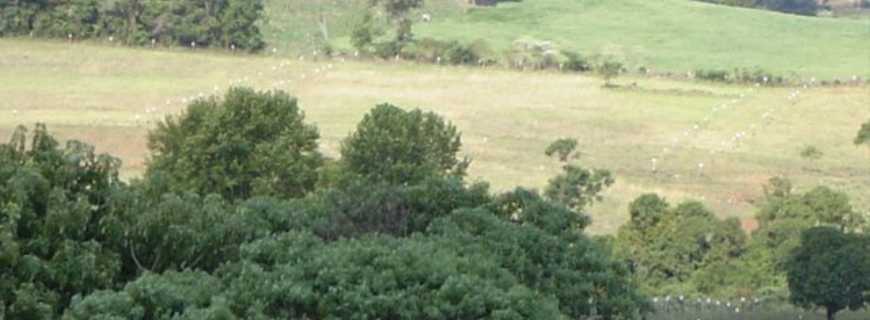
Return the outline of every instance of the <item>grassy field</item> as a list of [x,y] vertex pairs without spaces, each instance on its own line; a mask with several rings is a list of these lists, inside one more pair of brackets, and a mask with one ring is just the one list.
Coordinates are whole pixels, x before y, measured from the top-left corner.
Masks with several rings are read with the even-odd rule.
[[[417,37],[432,37],[440,39],[456,39],[468,42],[483,38],[496,52],[509,49],[515,40],[524,38],[551,41],[560,49],[574,50],[589,56],[606,56],[625,62],[632,71],[642,66],[652,70],[682,73],[702,69],[761,68],[773,73],[792,78],[845,79],[855,76],[870,77],[870,19],[846,19],[805,17],[760,10],[720,6],[688,0],[543,0],[508,2],[492,8],[469,8],[460,6],[458,0],[427,0],[427,8],[422,11],[433,13],[433,23],[416,23]],[[346,48],[351,27],[363,10],[362,0],[268,0],[269,21],[264,29],[268,41],[283,51],[298,51],[311,52],[323,38],[318,22],[322,11],[326,18],[329,40],[337,46]]]
[[[43,122],[64,138],[82,139],[124,159],[126,177],[140,175],[146,155],[145,134],[156,120],[179,111],[193,98],[223,92],[231,85],[247,85],[262,89],[283,89],[299,97],[309,120],[321,128],[323,150],[334,157],[340,140],[348,134],[363,114],[377,103],[384,102],[433,110],[457,124],[464,134],[463,152],[474,159],[470,175],[493,182],[494,189],[503,190],[519,185],[540,187],[559,169],[559,164],[543,155],[546,144],[558,137],[578,137],[583,154],[578,163],[613,170],[619,182],[605,194],[606,200],[593,208],[596,232],[613,232],[626,218],[626,203],[643,192],[659,192],[672,200],[700,198],[722,216],[747,217],[753,213],[753,201],[759,200],[762,185],[770,176],[787,175],[805,189],[822,183],[850,193],[860,209],[870,209],[870,149],[855,147],[851,142],[861,123],[870,118],[870,87],[804,88],[761,88],[647,78],[620,78],[615,81],[625,87],[605,90],[602,80],[591,76],[391,63],[379,64],[337,60],[320,62],[262,55],[251,56],[184,50],[154,50],[17,39],[1,39],[0,52],[0,139],[5,140],[16,125]],[[799,157],[802,147],[814,145],[825,154],[820,160],[810,160]],[[656,173],[652,169],[652,158],[656,158]]]

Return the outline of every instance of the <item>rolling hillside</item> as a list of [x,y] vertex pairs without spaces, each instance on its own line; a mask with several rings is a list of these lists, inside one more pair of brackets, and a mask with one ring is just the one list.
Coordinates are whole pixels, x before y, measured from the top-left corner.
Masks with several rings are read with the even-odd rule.
[[[578,137],[583,154],[578,161],[583,166],[612,169],[618,183],[606,193],[604,202],[593,207],[596,232],[611,232],[625,220],[627,203],[644,192],[657,192],[674,201],[687,198],[700,199],[722,216],[749,217],[768,177],[787,175],[802,189],[822,184],[848,192],[861,210],[870,209],[870,151],[851,144],[858,129],[870,116],[870,87],[761,88],[627,76],[615,80],[619,84],[638,84],[620,89],[604,89],[600,78],[584,75],[422,65],[398,62],[378,63],[337,60],[314,62],[276,56],[197,52],[186,49],[158,50],[51,41],[0,39],[0,138],[5,141],[16,125],[43,122],[63,138],[81,139],[124,159],[124,176],[137,177],[144,169],[146,133],[164,115],[177,113],[195,98],[222,93],[231,85],[244,85],[262,89],[282,89],[298,97],[308,119],[318,125],[322,133],[321,147],[329,156],[337,156],[338,147],[364,113],[382,101],[434,111],[454,122],[463,133],[462,153],[473,158],[470,176],[491,181],[497,191],[521,186],[540,187],[559,170],[559,163],[542,155],[547,144],[558,137]],[[805,146],[816,146],[824,155],[819,159],[805,159],[799,155]]]
[[[642,66],[653,70],[683,73],[699,69],[761,68],[773,73],[789,77],[828,79],[845,79],[855,76],[870,77],[870,20],[805,17],[758,10],[720,6],[687,0],[531,0],[504,3],[496,7],[466,8],[459,5],[457,0],[428,0],[425,11],[432,13],[433,23],[417,23],[416,36],[467,41],[483,39],[496,50],[508,50],[515,40],[523,38],[552,41],[558,48],[577,51],[587,56],[602,55],[621,60],[634,70]],[[313,49],[322,36],[317,22],[321,12],[327,12],[329,40],[339,47],[347,48],[349,30],[363,8],[362,1],[269,0],[268,11],[267,40],[281,49]]]

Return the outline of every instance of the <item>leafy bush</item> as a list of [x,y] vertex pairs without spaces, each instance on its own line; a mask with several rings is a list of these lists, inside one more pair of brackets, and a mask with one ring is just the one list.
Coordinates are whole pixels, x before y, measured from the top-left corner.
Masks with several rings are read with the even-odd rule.
[[700,69],[695,71],[695,77],[702,80],[721,82],[727,82],[729,78],[729,74],[728,71],[722,70],[708,70]]
[[786,82],[785,78],[781,76],[775,75],[765,71],[759,68],[751,69],[738,69],[733,70],[734,78],[737,82],[750,83],[755,83],[764,85],[783,84]]
[[538,70],[552,68],[558,68],[561,57],[560,53],[551,42],[527,38],[523,38],[513,42],[513,46],[507,55],[508,65],[513,68]]
[[605,80],[605,85],[610,85],[610,81],[620,75],[624,66],[621,62],[609,60],[607,60],[600,64],[597,68],[597,72],[603,76]]
[[805,158],[806,159],[816,160],[821,158],[824,154],[823,152],[816,147],[811,145],[803,148],[800,153],[801,157]]
[[866,144],[870,144],[870,121],[864,123],[860,129],[854,141],[856,145]]
[[563,70],[568,71],[580,72],[584,72],[591,71],[593,67],[590,61],[578,53],[569,51],[564,51],[561,53],[565,56],[566,60],[563,64]]
[[454,40],[450,41],[441,41],[430,38],[423,38],[423,39],[415,41],[402,48],[401,57],[408,60],[413,60],[421,62],[440,63],[455,65],[484,65],[493,64],[495,61],[489,58],[491,50],[484,40],[478,40],[468,44],[464,44]]

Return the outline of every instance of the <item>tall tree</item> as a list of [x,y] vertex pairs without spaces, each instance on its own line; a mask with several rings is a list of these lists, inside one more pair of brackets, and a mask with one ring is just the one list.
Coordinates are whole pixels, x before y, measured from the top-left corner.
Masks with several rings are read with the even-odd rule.
[[148,145],[151,152],[147,175],[150,180],[165,191],[193,191],[201,194],[216,193],[229,200],[240,200],[259,195],[275,196],[285,198],[302,196],[314,188],[323,157],[317,149],[319,134],[317,128],[304,122],[304,115],[297,105],[297,100],[283,92],[258,92],[245,88],[234,88],[229,90],[222,101],[215,97],[195,101],[180,116],[169,116],[148,135]]
[[418,109],[406,111],[389,104],[381,104],[374,108],[370,113],[366,114],[353,133],[343,141],[341,148],[342,161],[351,172],[378,180],[398,184],[418,182],[433,175],[452,175],[463,176],[469,161],[456,158],[461,145],[461,136],[456,127],[434,113],[428,112],[424,113]]
[[396,42],[403,43],[411,40],[412,35],[411,28],[412,24],[410,16],[410,12],[414,9],[422,8],[425,0],[370,0],[370,4],[373,6],[381,6],[387,14],[390,21],[394,23],[396,27]]
[[828,320],[833,320],[836,313],[847,308],[854,310],[864,307],[869,298],[866,294],[870,289],[870,240],[866,236],[855,234],[847,234],[830,227],[814,227],[802,233],[799,247],[790,256],[785,265],[790,293],[790,300],[796,305],[808,308],[825,307]]

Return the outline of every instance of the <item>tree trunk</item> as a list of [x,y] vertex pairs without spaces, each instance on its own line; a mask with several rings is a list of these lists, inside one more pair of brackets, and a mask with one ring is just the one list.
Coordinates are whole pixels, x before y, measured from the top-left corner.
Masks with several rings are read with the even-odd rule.
[[836,311],[831,307],[827,307],[826,310],[827,316],[827,320],[835,320],[835,315]]

